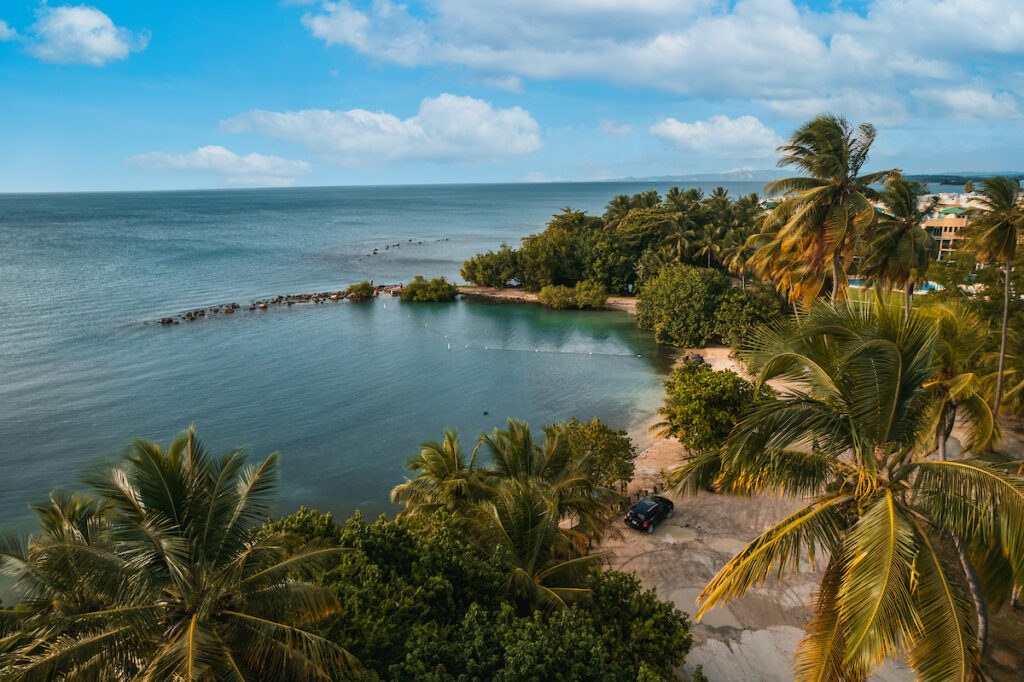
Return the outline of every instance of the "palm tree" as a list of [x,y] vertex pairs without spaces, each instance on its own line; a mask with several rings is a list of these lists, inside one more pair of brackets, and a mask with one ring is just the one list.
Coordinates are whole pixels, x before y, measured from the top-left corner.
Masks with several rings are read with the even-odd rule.
[[938,252],[938,245],[935,240],[921,225],[939,203],[938,196],[922,201],[921,196],[926,192],[924,183],[910,181],[899,175],[894,175],[888,180],[886,189],[879,197],[886,212],[879,219],[874,238],[870,242],[868,254],[861,267],[862,274],[877,285],[881,284],[891,287],[901,284],[904,291],[906,315],[910,313],[914,283],[922,281],[928,265]]
[[544,426],[545,439],[541,445],[535,443],[529,426],[523,422],[509,418],[507,430],[494,429],[493,433],[481,435],[480,445],[487,449],[493,462],[493,475],[496,480],[496,487],[505,488],[513,484],[527,485],[542,493],[550,501],[556,521],[570,520],[581,537],[596,541],[602,537],[608,525],[608,508],[606,501],[614,494],[599,485],[592,475],[589,460],[575,456],[570,446],[567,427],[563,424]]
[[[774,576],[780,578],[797,569],[801,555],[813,561],[821,549],[828,558],[817,601],[817,613],[797,651],[797,677],[801,680],[864,679],[884,658],[905,653],[920,680],[967,680],[979,675],[987,631],[986,602],[968,552],[968,541],[997,550],[1018,576],[1024,568],[1024,481],[977,455],[949,462],[925,459],[933,433],[927,383],[934,376],[935,326],[929,319],[877,301],[872,305],[833,301],[812,306],[800,323],[785,320],[756,334],[746,358],[762,382],[778,378],[789,383],[777,400],[761,400],[740,421],[721,450],[695,455],[675,474],[676,489],[688,492],[710,486],[722,493],[784,493],[810,497],[809,504],[760,535],[736,555],[703,589],[698,616]],[[948,553],[961,559],[957,568],[943,558]],[[979,627],[972,628],[970,599]]]
[[690,242],[690,248],[694,257],[706,257],[706,267],[710,269],[712,265],[712,259],[719,260],[727,232],[727,228],[706,220],[698,226],[693,237]]
[[420,452],[410,458],[406,467],[416,475],[391,491],[391,502],[406,505],[401,516],[429,515],[438,509],[444,508],[457,517],[477,502],[488,497],[491,491],[485,479],[487,472],[476,468],[476,449],[467,460],[463,452],[456,432],[446,429],[443,442],[431,441],[421,443]]
[[633,207],[629,195],[622,194],[614,196],[607,205],[603,218],[607,229],[615,229],[622,221]]
[[482,546],[503,551],[514,567],[509,576],[509,587],[512,593],[525,604],[534,604],[549,608],[559,608],[589,596],[589,590],[584,587],[586,573],[605,562],[608,553],[584,554],[579,549],[587,538],[578,531],[559,525],[560,514],[557,501],[535,482],[511,479],[507,481],[493,498],[478,505],[473,519],[472,534]]
[[695,230],[697,226],[694,214],[688,211],[677,214],[675,218],[669,225],[664,240],[668,244],[674,247],[675,253],[674,259],[678,262],[682,261],[684,256],[696,234]]
[[1024,215],[1020,185],[1017,180],[1001,176],[984,180],[975,198],[979,206],[971,210],[971,218],[966,246],[981,262],[1001,264],[1004,269],[1004,306],[993,413],[998,415],[1002,397],[1011,292],[1011,263],[1016,253],[1018,241],[1024,232]]
[[824,286],[826,268],[830,265],[832,282],[831,299],[836,300],[847,285],[846,269],[853,257],[858,241],[868,236],[876,220],[872,201],[878,194],[870,187],[895,171],[883,171],[859,175],[877,134],[871,124],[861,124],[855,131],[843,117],[824,115],[807,122],[793,133],[788,144],[778,148],[783,155],[778,163],[780,167],[795,166],[808,175],[775,181],[766,185],[765,192],[770,196],[784,194],[786,198],[769,214],[765,227],[769,230],[777,230],[778,252],[785,260],[806,262],[807,269],[802,278],[801,294],[807,301],[817,297]]
[[973,371],[979,364],[981,352],[986,342],[987,330],[977,315],[960,302],[947,302],[924,307],[920,312],[935,322],[937,334],[934,358],[935,375],[924,385],[931,390],[929,398],[934,403],[935,445],[942,460],[947,460],[946,444],[958,417],[967,428],[967,439],[963,444],[963,450],[987,450],[998,433],[993,414],[983,395],[983,379]]
[[673,186],[666,194],[663,202],[666,209],[672,212],[687,212],[695,206],[700,204],[704,195],[701,190],[697,188],[692,188],[685,190],[680,190],[678,186]]
[[741,227],[737,227],[728,231],[724,239],[721,255],[723,264],[729,272],[739,276],[741,280],[741,288],[744,292],[746,276],[750,269],[749,262],[756,250],[750,240],[751,232]]
[[95,501],[55,492],[48,504],[36,508],[41,531],[30,539],[6,535],[0,544],[0,570],[14,577],[20,597],[18,642],[0,657],[0,677],[12,680],[131,679],[220,680],[280,679],[329,680],[356,664],[346,651],[300,627],[337,611],[338,605],[330,592],[303,579],[327,567],[343,550],[309,544],[300,547],[293,537],[277,533],[255,533],[259,523],[267,518],[277,480],[278,455],[274,453],[258,466],[247,466],[244,449],[216,458],[209,457],[190,428],[165,451],[149,441],[136,440],[122,460],[93,471],[85,480],[99,496]]

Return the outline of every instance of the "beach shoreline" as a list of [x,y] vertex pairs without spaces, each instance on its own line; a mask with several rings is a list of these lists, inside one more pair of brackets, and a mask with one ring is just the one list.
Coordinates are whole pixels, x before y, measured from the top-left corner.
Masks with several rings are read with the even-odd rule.
[[[517,288],[506,288],[475,286],[458,286],[460,294],[467,297],[485,298],[510,303],[532,303],[539,304],[538,294]],[[611,296],[606,300],[605,309],[619,310],[634,314],[636,310],[636,297]]]

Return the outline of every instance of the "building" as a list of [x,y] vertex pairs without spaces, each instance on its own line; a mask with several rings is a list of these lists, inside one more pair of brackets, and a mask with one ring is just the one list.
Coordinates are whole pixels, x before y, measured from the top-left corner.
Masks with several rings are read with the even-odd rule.
[[938,259],[941,260],[947,257],[960,246],[965,236],[964,229],[969,223],[968,209],[964,205],[941,203],[926,219],[923,224],[924,229],[937,241],[939,246]]

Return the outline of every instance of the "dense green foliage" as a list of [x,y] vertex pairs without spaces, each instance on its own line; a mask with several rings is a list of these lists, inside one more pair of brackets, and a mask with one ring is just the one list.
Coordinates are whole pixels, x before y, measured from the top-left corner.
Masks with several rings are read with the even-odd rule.
[[343,293],[345,297],[353,301],[364,301],[369,300],[374,297],[375,291],[374,286],[368,281],[364,281],[359,283],[353,284],[347,287]]
[[588,460],[592,475],[599,485],[610,488],[632,479],[637,452],[625,429],[616,430],[595,418],[590,423],[583,423],[574,418],[567,424],[569,445],[575,457]]
[[685,361],[674,369],[665,383],[666,391],[665,404],[658,412],[665,420],[657,425],[662,429],[660,434],[674,436],[690,450],[699,451],[720,446],[746,411],[750,408],[756,398],[769,399],[775,394],[769,387],[762,387],[759,394],[751,383],[730,370],[716,371],[709,365],[701,362]]
[[405,285],[401,290],[400,294],[402,302],[446,302],[453,301],[458,294],[458,289],[443,277],[434,278],[428,281],[422,276],[416,276],[413,281]]
[[543,305],[555,309],[567,309],[576,307],[575,303],[574,290],[568,286],[548,284],[541,288],[537,295],[538,301]]
[[601,285],[593,282],[580,281],[572,288],[562,285],[547,285],[541,288],[537,295],[539,302],[548,307],[556,309],[567,309],[571,308],[586,309],[602,309],[607,301],[608,296]]
[[715,314],[721,299],[729,287],[728,279],[714,270],[675,263],[665,267],[640,290],[635,317],[637,325],[642,329],[653,331],[658,342],[686,347],[704,347],[716,337]]
[[733,288],[725,292],[719,300],[715,316],[715,333],[723,343],[734,349],[742,349],[752,332],[761,325],[771,323],[783,317],[784,299],[771,290],[741,290]]
[[465,261],[460,273],[461,277],[466,281],[477,285],[503,288],[512,283],[518,283],[521,276],[521,269],[519,263],[519,252],[503,243],[497,252],[491,251],[477,255],[470,259]]
[[672,669],[681,664],[690,645],[687,617],[650,591],[643,591],[635,577],[611,571],[589,573],[584,580],[592,597],[574,606],[550,612],[523,607],[509,592],[505,577],[511,568],[501,548],[488,552],[469,540],[445,513],[393,523],[382,518],[370,525],[356,515],[341,527],[323,528],[330,518],[305,511],[271,524],[272,529],[308,529],[309,535],[355,550],[319,579],[336,597],[343,610],[317,624],[319,634],[351,650],[366,665],[361,680],[524,680],[635,680],[641,665],[656,672],[658,679],[672,679]]
[[276,452],[257,466],[247,465],[243,449],[211,458],[191,430],[179,436],[166,451],[147,441],[136,440],[122,459],[104,464],[86,475],[91,497],[54,492],[47,503],[33,507],[39,521],[39,532],[27,539],[13,533],[0,536],[0,570],[14,578],[21,605],[0,614],[0,677],[6,680],[60,680],[189,679],[193,680],[288,679],[327,680],[337,678],[355,663],[344,649],[310,631],[307,624],[336,612],[340,605],[331,593],[310,579],[343,556],[344,550],[313,542],[306,544],[283,532],[253,533],[270,509],[279,464]]

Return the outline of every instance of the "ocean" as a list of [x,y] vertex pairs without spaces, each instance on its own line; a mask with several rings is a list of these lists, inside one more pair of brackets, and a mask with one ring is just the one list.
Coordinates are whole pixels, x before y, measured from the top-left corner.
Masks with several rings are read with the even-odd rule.
[[[403,480],[405,462],[423,440],[442,439],[444,428],[458,429],[466,450],[471,452],[481,431],[503,426],[508,416],[527,421],[537,430],[555,420],[599,418],[619,428],[634,427],[657,408],[672,354],[636,328],[626,312],[555,312],[535,306],[462,301],[450,304],[406,304],[388,297],[365,303],[302,304],[249,312],[248,301],[279,295],[341,289],[366,278],[380,284],[405,282],[418,274],[456,279],[464,258],[541,230],[549,217],[567,205],[599,215],[613,194],[668,188],[669,183],[562,183],[534,184],[359,187],[126,193],[0,195],[0,525],[20,526],[31,519],[26,506],[57,486],[76,488],[81,472],[99,459],[116,456],[136,437],[165,444],[191,423],[214,454],[247,445],[254,461],[278,450],[282,456],[279,514],[304,505],[344,516],[359,508],[366,516],[392,511],[387,492]],[[160,317],[231,302],[243,304],[238,312],[170,326],[155,323]],[[724,183],[734,196],[760,190],[759,183]]]

